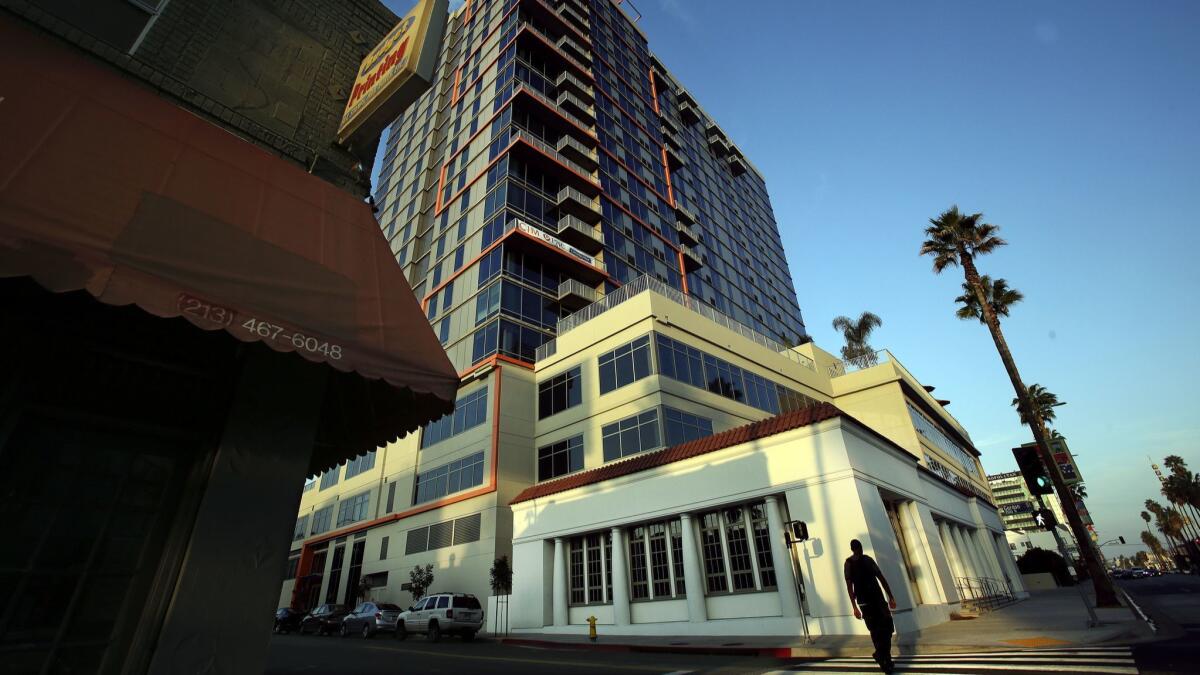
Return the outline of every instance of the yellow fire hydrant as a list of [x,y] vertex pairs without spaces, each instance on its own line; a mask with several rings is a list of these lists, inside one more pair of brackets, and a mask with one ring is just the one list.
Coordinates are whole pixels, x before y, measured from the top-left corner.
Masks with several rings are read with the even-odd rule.
[[597,618],[594,616],[590,616],[586,619],[589,625],[589,640],[593,641],[597,641],[597,633],[596,626]]

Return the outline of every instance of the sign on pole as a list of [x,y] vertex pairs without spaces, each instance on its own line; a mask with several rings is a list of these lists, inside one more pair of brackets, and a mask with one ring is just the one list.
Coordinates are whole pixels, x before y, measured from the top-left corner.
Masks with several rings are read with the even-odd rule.
[[375,137],[426,90],[431,86],[434,67],[440,48],[447,20],[448,0],[421,0],[362,61],[344,111],[337,135],[340,144],[352,139]]

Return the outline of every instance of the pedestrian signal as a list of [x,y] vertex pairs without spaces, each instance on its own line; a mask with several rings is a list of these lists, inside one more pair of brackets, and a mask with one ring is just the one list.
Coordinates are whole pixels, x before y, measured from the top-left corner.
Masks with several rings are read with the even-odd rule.
[[807,526],[805,522],[801,521],[789,521],[786,525],[788,534],[793,542],[805,542],[809,537]]

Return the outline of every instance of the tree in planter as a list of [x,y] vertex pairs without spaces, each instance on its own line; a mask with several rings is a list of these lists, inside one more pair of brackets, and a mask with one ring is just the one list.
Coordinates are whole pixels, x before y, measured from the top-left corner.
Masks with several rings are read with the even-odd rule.
[[1016,560],[1019,571],[1023,574],[1050,573],[1054,578],[1056,583],[1060,586],[1068,586],[1074,583],[1066,563],[1058,553],[1039,548],[1030,548]]
[[422,598],[431,586],[434,580],[433,568],[433,564],[428,564],[423,567],[416,565],[410,573],[410,592],[413,598],[414,603]]
[[497,595],[507,595],[511,593],[512,583],[512,571],[507,556],[502,556],[495,559],[490,571],[490,582],[493,593]]
[[845,316],[839,316],[832,320],[832,328],[842,332],[846,343],[841,350],[842,357],[846,362],[861,368],[867,368],[875,365],[879,362],[876,352],[868,343],[869,338],[874,329],[882,325],[882,320],[876,315],[870,312],[863,312],[858,319],[852,320]]
[[[1038,452],[1061,502],[1075,540],[1084,544],[1089,541],[1090,535],[1083,523],[1072,495],[1066,485],[1048,442],[1049,435],[1039,410],[1032,402],[1002,331],[993,303],[996,298],[994,285],[990,301],[975,263],[977,257],[989,254],[1008,243],[998,236],[998,226],[982,222],[983,214],[963,214],[955,205],[932,220],[925,230],[926,239],[920,249],[920,254],[933,256],[933,271],[938,274],[950,267],[962,267],[966,286],[975,296],[978,308],[993,340],[1020,404],[1018,410],[1028,416]],[[1097,607],[1112,607],[1119,606],[1112,582],[1104,571],[1098,555],[1092,546],[1081,545],[1081,553],[1095,588]]]

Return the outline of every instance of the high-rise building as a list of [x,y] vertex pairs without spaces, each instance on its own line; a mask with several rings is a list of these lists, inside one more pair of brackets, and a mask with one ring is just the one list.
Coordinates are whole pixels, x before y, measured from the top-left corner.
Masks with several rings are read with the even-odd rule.
[[763,177],[648,49],[646,37],[614,2],[577,0],[470,0],[451,20],[434,87],[391,126],[375,198],[384,232],[454,363],[462,370],[494,354],[533,363],[536,347],[553,337],[557,319],[644,274],[704,301],[743,324],[780,341],[795,343],[805,331]]
[[[469,0],[450,20],[434,87],[389,128],[376,202],[385,234],[461,378],[455,413],[408,437],[309,480],[303,492],[280,602],[306,608],[322,603],[353,604],[362,598],[407,604],[412,567],[434,565],[433,590],[491,595],[487,571],[497,557],[509,556],[518,581],[543,568],[513,558],[518,535],[539,560],[546,534],[527,490],[629,464],[623,461],[776,416],[804,417],[806,408],[833,402],[877,444],[849,459],[838,479],[863,472],[902,475],[910,488],[843,485],[822,515],[846,542],[870,529],[898,575],[909,577],[913,602],[928,605],[921,622],[944,620],[959,599],[955,579],[989,579],[1012,594],[1022,590],[1003,543],[1001,525],[969,435],[907,370],[885,353],[874,368],[855,371],[805,340],[805,331],[762,176],[647,48],[646,38],[614,0]],[[756,567],[709,589],[754,590],[760,599],[735,610],[779,614],[795,587],[774,582],[772,545],[783,546],[779,520],[798,489],[783,472],[741,476],[759,482],[741,496],[716,492],[678,508],[696,512],[727,503],[745,506],[743,528],[765,538],[748,550],[722,543],[708,553],[732,571],[748,564],[746,550],[756,551]],[[608,523],[618,543],[600,530],[607,507],[598,502],[588,521],[563,525],[579,541],[569,544],[573,578],[547,557],[543,582],[570,593],[571,613],[514,610],[514,628],[583,619],[593,591],[578,588],[586,556],[589,585],[615,568],[621,538],[639,530],[631,520]],[[834,595],[817,611],[826,633],[860,630]],[[703,598],[702,584],[670,580],[670,595]],[[683,537],[677,510],[661,513],[665,527]],[[599,595],[602,604],[639,590],[616,591],[619,579]],[[646,544],[660,569],[661,537]],[[628,569],[636,576],[645,560],[632,551]],[[799,630],[792,613],[776,628]],[[642,589],[661,599],[661,580]],[[873,496],[866,516],[859,491]],[[664,554],[680,564],[689,550]],[[663,491],[680,493],[669,479]]]

